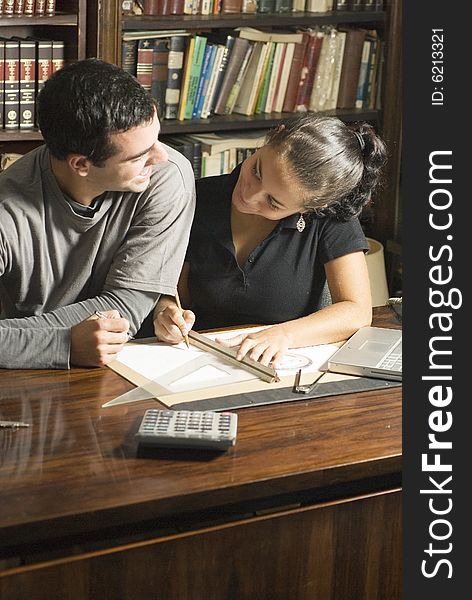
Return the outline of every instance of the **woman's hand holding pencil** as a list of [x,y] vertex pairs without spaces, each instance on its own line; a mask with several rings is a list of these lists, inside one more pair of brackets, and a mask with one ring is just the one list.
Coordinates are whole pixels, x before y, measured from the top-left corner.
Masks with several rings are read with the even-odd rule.
[[167,297],[163,298],[159,301],[158,306],[154,313],[154,328],[156,337],[161,341],[173,344],[181,343],[183,339],[189,348],[188,333],[192,328],[195,321],[195,315],[191,310],[183,309],[180,302],[178,292],[175,298]]

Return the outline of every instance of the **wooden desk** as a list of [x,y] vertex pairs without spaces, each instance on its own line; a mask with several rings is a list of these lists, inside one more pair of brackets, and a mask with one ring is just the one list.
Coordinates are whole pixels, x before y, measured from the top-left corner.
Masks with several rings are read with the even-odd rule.
[[[61,371],[0,371],[0,418],[32,422],[31,429],[0,431],[0,599],[75,599],[252,600],[394,600],[401,597],[401,388],[239,410],[237,446],[224,454],[177,450],[157,450],[150,456],[138,456],[133,436],[145,409],[157,405],[153,400],[104,409],[100,405],[133,387],[108,368]],[[375,310],[376,325],[398,327],[389,307]]]

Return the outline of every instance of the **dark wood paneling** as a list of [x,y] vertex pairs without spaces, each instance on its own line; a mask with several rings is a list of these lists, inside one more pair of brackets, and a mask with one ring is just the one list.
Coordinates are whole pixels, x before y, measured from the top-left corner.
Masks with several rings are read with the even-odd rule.
[[241,522],[160,539],[45,564],[11,570],[0,577],[0,593],[2,600],[21,600],[28,598],[51,600],[61,589],[61,597],[70,600],[103,600],[156,598],[179,600],[398,600],[401,596],[401,496],[399,491],[384,494],[253,518]]

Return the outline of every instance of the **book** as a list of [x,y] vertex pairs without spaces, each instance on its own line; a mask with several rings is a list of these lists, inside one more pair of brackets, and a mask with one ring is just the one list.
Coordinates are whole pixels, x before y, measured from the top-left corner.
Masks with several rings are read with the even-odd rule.
[[185,46],[187,38],[181,35],[170,36],[168,58],[167,79],[167,83],[165,95],[165,104],[164,119],[177,119],[180,99],[180,92],[182,80]]
[[35,125],[35,102],[36,80],[36,45],[34,41],[30,39],[19,39],[19,59],[20,63],[19,68],[19,125],[21,130],[33,129]]
[[3,7],[3,14],[9,16],[14,14],[14,0],[4,0]]
[[293,63],[293,59],[296,45],[295,43],[287,43],[279,81],[274,99],[272,110],[275,112],[282,112],[284,102],[288,86],[289,77],[291,73]]
[[306,4],[305,0],[293,0],[292,3],[292,11],[295,12],[304,12],[305,10],[305,4]]
[[303,60],[309,38],[308,32],[304,32],[301,43],[295,43],[294,53],[285,96],[282,108],[282,112],[294,112],[300,79],[301,79],[301,72],[303,64]]
[[191,67],[195,45],[195,36],[192,36],[188,41],[187,46],[185,51],[185,55],[182,78],[182,84],[181,88],[178,115],[178,120],[184,120],[190,76]]
[[14,14],[19,15],[24,15],[24,10],[25,0],[14,0]]
[[346,32],[342,31],[337,31],[336,38],[336,47],[334,56],[330,71],[331,74],[330,79],[329,92],[324,103],[323,110],[333,110],[336,108],[340,82],[346,37]]
[[254,42],[255,45],[247,68],[246,74],[240,88],[240,90],[234,106],[233,111],[240,114],[251,115],[252,106],[254,105],[258,87],[258,83],[260,79],[268,47],[268,44],[263,42]]
[[242,4],[242,0],[222,0],[221,5],[221,14],[228,14],[241,13]]
[[238,33],[239,37],[252,41],[273,42],[288,42],[301,43],[303,38],[303,32],[279,31],[274,31],[268,32],[249,27],[240,27],[235,29]]
[[362,108],[363,105],[364,93],[367,89],[366,85],[368,74],[368,70],[370,51],[371,41],[367,39],[364,39],[361,61],[358,80],[357,84],[356,97],[355,108]]
[[142,15],[158,15],[160,0],[143,0],[142,5],[143,11]]
[[45,15],[46,4],[46,0],[35,0],[35,15],[41,16]]
[[321,13],[325,13],[332,10],[333,3],[332,0],[306,0],[306,11],[309,12]]
[[366,30],[358,29],[349,29],[346,33],[346,39],[337,102],[337,107],[347,109],[355,107],[356,93],[362,55],[363,44],[365,39]]
[[60,69],[64,66],[65,62],[64,58],[65,44],[63,40],[52,40],[51,66],[51,74],[52,74]]
[[142,39],[138,41],[137,54],[136,78],[143,87],[149,92],[151,91],[152,81],[153,57],[154,40],[150,39]]
[[152,67],[151,88],[151,94],[155,101],[157,106],[159,117],[163,116],[165,112],[165,100],[167,84],[168,59],[169,49],[169,38],[153,39]]
[[234,41],[222,82],[216,101],[214,112],[216,114],[226,114],[226,104],[232,87],[236,80],[247,51],[250,46],[250,42],[244,38],[236,37]]
[[4,39],[4,109],[5,114],[4,121],[4,125],[5,129],[18,129],[20,124],[19,113],[19,41],[11,39]]
[[225,46],[221,44],[216,44],[216,50],[209,78],[207,89],[202,107],[201,118],[207,118],[210,114],[212,104],[213,106],[217,77],[218,79],[219,68],[222,61],[225,50]]
[[337,41],[338,31],[333,27],[328,27],[321,50],[319,58],[311,95],[309,100],[308,109],[315,112],[324,110],[324,107],[327,102],[331,92],[332,80],[337,49]]
[[277,13],[287,13],[292,12],[292,0],[274,0],[274,12]]
[[233,148],[259,148],[264,144],[267,130],[251,130],[246,132],[221,132],[211,133],[189,134],[187,135],[201,143],[202,153],[206,152],[210,157]]
[[246,74],[249,63],[250,58],[252,54],[255,43],[249,42],[245,55],[238,73],[235,81],[231,89],[226,102],[225,110],[225,114],[230,114],[233,112],[235,104],[241,88],[242,82]]
[[267,97],[270,79],[272,71],[274,56],[276,48],[276,43],[272,42],[269,50],[259,91],[254,110],[255,114],[261,114],[263,108],[265,104]]
[[4,40],[0,38],[0,128],[4,128],[4,91],[5,69],[5,45]]
[[275,0],[258,0],[257,5],[257,12],[260,13],[273,13],[275,8]]
[[191,164],[193,163],[193,144],[189,141],[181,139],[181,136],[166,136],[163,140],[164,143],[174,148],[175,149],[188,159]]
[[[182,143],[185,148],[185,154],[192,164],[193,169],[195,178],[197,179],[201,177],[201,163],[202,155],[201,142],[190,135],[184,134],[176,136],[172,136],[172,139],[179,143]],[[164,141],[167,143],[167,137]]]
[[168,14],[171,15],[180,15],[184,14],[184,0],[170,0],[169,3],[169,10]]
[[269,113],[272,112],[272,106],[276,89],[279,79],[279,73],[281,69],[281,63],[284,52],[285,54],[286,43],[282,42],[277,42],[275,46],[274,56],[272,64],[271,73],[269,78],[267,96],[263,106],[261,108],[261,112]]
[[211,44],[206,45],[201,69],[196,96],[193,109],[192,118],[200,118],[202,112],[204,97],[208,86],[212,65],[216,50],[215,45]]
[[185,110],[184,117],[186,119],[192,119],[194,105],[195,103],[199,80],[203,62],[207,40],[205,36],[195,35],[195,45],[191,65]]
[[137,58],[138,40],[124,40],[123,38],[121,48],[121,65],[123,69],[131,75],[136,76],[137,62]]
[[210,107],[210,114],[215,112],[216,104],[219,98],[221,86],[222,85],[231,52],[236,38],[232,35],[227,35],[222,56],[220,61],[216,75],[215,84],[212,96],[212,101]]
[[257,9],[257,0],[242,0],[241,9],[241,13],[244,14],[252,14],[256,13]]
[[325,32],[319,29],[308,32],[308,40],[305,53],[303,59],[294,110],[297,112],[308,110],[310,100],[319,60],[320,55],[324,44]]
[[378,54],[378,41],[376,31],[369,31],[367,34],[371,41],[371,48],[369,56],[369,60],[367,72],[367,88],[365,92],[365,96],[362,107],[365,108],[369,108],[371,102],[371,98],[374,94],[374,80],[377,66]]
[[56,4],[56,0],[46,0],[45,7],[45,15],[51,16],[55,15]]

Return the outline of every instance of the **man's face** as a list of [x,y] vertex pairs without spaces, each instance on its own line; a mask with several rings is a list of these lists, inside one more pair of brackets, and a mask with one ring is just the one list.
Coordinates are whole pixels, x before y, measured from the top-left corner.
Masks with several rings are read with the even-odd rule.
[[168,157],[166,150],[158,139],[158,135],[160,131],[160,125],[156,112],[151,122],[139,126],[120,133],[112,134],[111,140],[117,151],[113,156],[107,159],[101,167],[91,165],[87,176],[88,182],[93,186],[104,191],[141,192],[148,188],[153,165],[162,162],[167,161]]

